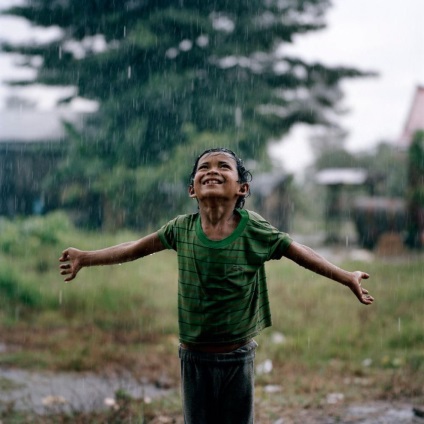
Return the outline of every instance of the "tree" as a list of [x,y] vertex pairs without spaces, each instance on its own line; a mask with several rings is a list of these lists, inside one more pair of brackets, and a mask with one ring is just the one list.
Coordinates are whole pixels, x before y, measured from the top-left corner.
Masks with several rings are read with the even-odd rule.
[[408,245],[414,248],[421,248],[423,244],[424,230],[424,131],[420,130],[415,133],[408,151],[408,177],[407,200],[408,207],[407,238]]
[[389,142],[380,142],[375,149],[357,154],[356,162],[358,167],[366,169],[368,173],[368,178],[369,194],[377,196],[397,198],[404,198],[407,185],[407,158],[405,153]]
[[[96,199],[114,204],[115,209],[124,209],[124,222],[137,226],[137,176],[145,168],[150,170],[173,158],[178,147],[185,145],[197,150],[197,137],[207,133],[213,139],[219,134],[244,157],[253,158],[264,154],[267,140],[283,136],[295,123],[330,124],[329,112],[337,110],[341,95],[339,84],[342,79],[368,75],[350,67],[329,67],[319,63],[307,63],[299,58],[278,54],[277,48],[285,43],[291,43],[296,35],[324,28],[324,13],[331,3],[327,0],[292,0],[285,2],[277,0],[227,1],[159,0],[33,0],[21,6],[11,8],[7,13],[27,18],[35,25],[47,26],[56,25],[62,29],[62,37],[44,45],[3,46],[4,50],[24,53],[27,57],[40,56],[44,59],[38,70],[37,82],[50,85],[71,85],[77,88],[76,95],[96,100],[100,103],[99,112],[89,118],[82,132],[72,134],[73,141],[65,167],[60,175],[80,188],[72,193],[91,193],[89,203]],[[157,180],[151,188],[164,195]],[[120,182],[114,170],[121,176],[123,168],[127,177]],[[156,210],[150,218],[160,217]],[[125,196],[120,188],[125,182]],[[152,173],[159,177],[161,173],[156,170]],[[119,194],[120,201],[112,200]]]

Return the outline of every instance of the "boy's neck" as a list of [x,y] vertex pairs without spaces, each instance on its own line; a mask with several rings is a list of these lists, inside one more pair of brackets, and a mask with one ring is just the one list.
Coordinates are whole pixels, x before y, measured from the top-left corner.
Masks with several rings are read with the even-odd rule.
[[214,240],[221,240],[229,236],[236,229],[240,219],[239,214],[235,213],[235,205],[232,205],[230,209],[227,205],[203,205],[199,210],[201,221],[202,230],[209,239]]

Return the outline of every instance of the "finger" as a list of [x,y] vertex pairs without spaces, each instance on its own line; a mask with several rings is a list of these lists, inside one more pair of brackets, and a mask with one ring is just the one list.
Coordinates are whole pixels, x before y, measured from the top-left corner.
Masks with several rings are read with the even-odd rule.
[[71,270],[66,270],[68,271],[64,271],[63,274],[64,275],[71,274],[67,276],[64,280],[66,282],[68,282],[72,280],[76,277],[76,272]]
[[66,250],[65,253],[64,251],[59,259],[59,261],[64,261],[69,260],[69,254]]
[[361,301],[362,303],[367,305],[373,303],[374,299],[372,296],[363,296]]

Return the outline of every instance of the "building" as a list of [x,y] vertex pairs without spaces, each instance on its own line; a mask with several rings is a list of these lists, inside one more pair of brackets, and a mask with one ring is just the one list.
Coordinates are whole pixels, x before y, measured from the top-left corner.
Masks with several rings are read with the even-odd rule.
[[401,149],[406,150],[409,146],[415,133],[419,130],[424,130],[424,86],[417,86],[415,92],[411,106],[401,135],[398,141],[398,144]]
[[78,114],[63,110],[47,111],[39,111],[35,109],[11,109],[0,111],[0,216],[13,217],[19,215],[39,214],[54,207],[55,201],[43,188],[43,182],[57,166],[64,153],[66,136],[63,121],[78,122]]
[[366,170],[355,168],[329,168],[319,171],[315,176],[317,184],[326,187],[325,218],[326,243],[340,243],[346,236],[343,232],[344,225],[352,220],[352,200],[359,191],[358,189],[364,188],[368,182],[368,174]]

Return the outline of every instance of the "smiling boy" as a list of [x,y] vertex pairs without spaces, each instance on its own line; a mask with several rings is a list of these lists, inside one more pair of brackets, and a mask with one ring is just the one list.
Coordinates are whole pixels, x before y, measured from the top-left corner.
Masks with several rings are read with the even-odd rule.
[[95,251],[83,251],[73,248],[64,250],[60,259],[61,274],[66,275],[65,282],[74,279],[81,268],[89,266],[116,264],[134,260],[165,249],[174,249],[178,256],[178,309],[183,407],[185,422],[198,424],[209,423],[247,424],[254,422],[254,358],[257,345],[252,338],[271,325],[271,317],[264,264],[270,260],[285,257],[310,270],[347,286],[363,304],[368,305],[374,300],[361,285],[361,280],[369,278],[368,274],[361,271],[348,272],[330,263],[311,249],[294,241],[286,234],[273,227],[255,212],[243,210],[244,200],[249,195],[251,175],[237,156],[229,149],[219,148],[205,151],[196,159],[190,179],[189,196],[198,202],[198,213],[177,216],[156,232],[138,240]]

